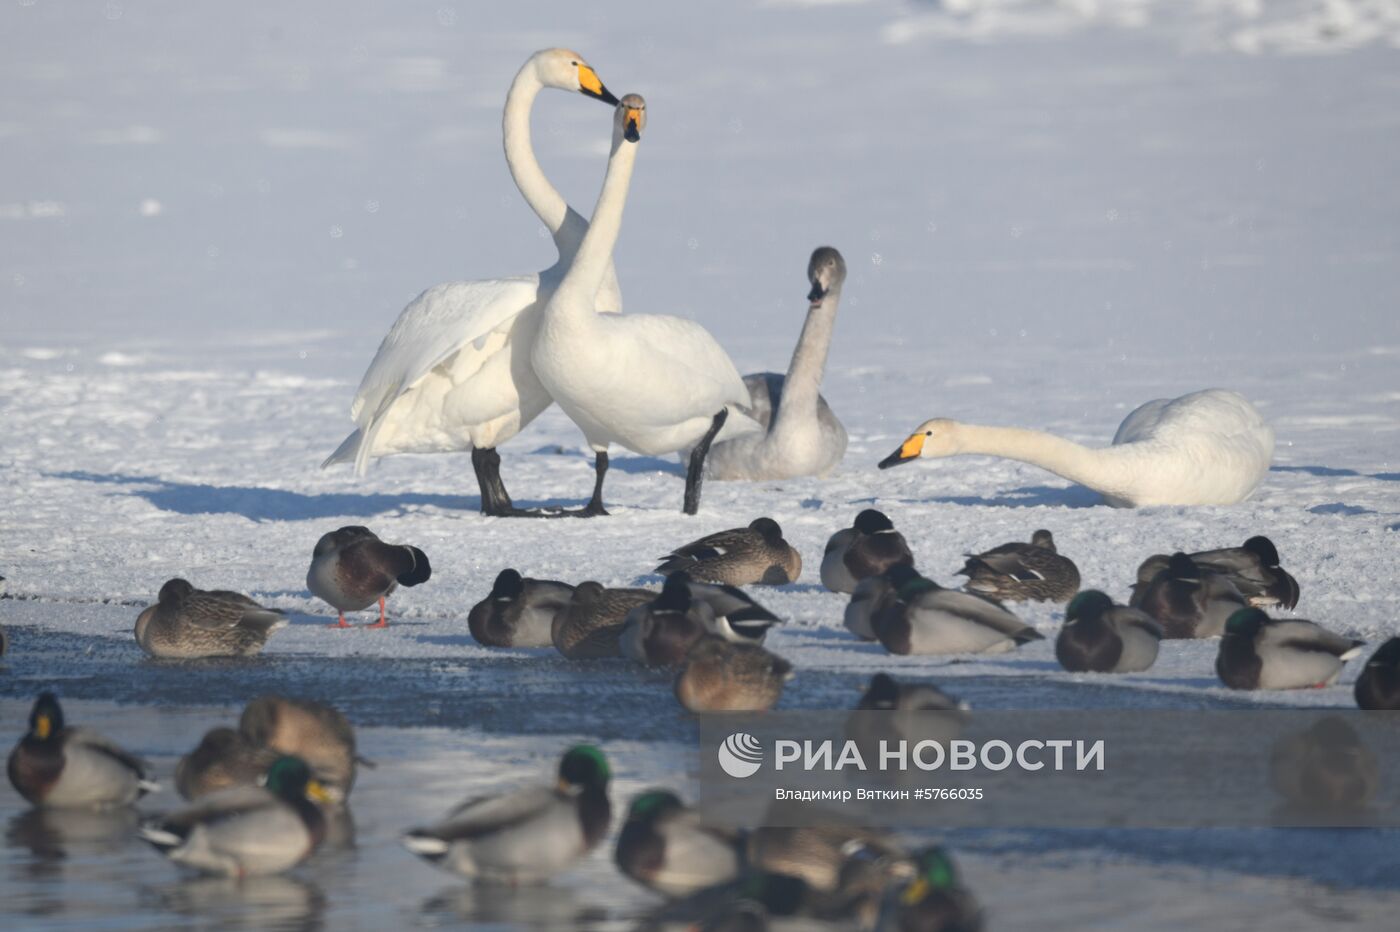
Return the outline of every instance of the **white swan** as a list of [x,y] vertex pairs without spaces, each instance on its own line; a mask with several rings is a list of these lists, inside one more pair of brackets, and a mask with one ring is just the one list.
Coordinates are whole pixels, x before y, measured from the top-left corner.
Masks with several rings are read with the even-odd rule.
[[692,320],[660,315],[598,315],[592,302],[617,239],[641,132],[645,125],[645,103],[638,95],[627,95],[618,107],[608,168],[592,222],[571,268],[547,304],[531,356],[536,372],[552,396],[584,434],[606,468],[606,448],[615,442],[641,454],[659,455],[691,447],[684,510],[692,515],[698,508],[701,473],[707,448],[727,419],[758,429],[750,419],[730,412],[748,402],[749,395],[732,361],[708,332]]
[[839,251],[829,246],[815,249],[808,265],[810,309],[786,374],[758,373],[743,378],[752,400],[747,412],[767,430],[752,432],[716,443],[710,451],[705,474],[719,480],[773,480],[809,476],[825,476],[840,463],[847,446],[847,433],[819,392],[847,267]]
[[942,457],[966,454],[986,454],[1033,464],[1101,493],[1109,505],[1120,507],[1232,504],[1242,501],[1257,487],[1269,468],[1274,444],[1273,432],[1254,406],[1239,393],[1211,388],[1172,399],[1159,399],[1142,404],[1122,421],[1109,448],[1089,448],[1041,431],[971,425],[945,419],[927,420],[892,454],[879,464],[882,469],[922,457]]
[[[530,113],[538,93],[545,87],[576,91],[611,104],[618,103],[581,56],[564,48],[535,52],[516,75],[508,93],[503,119],[504,149],[512,177],[527,202],[551,234],[560,256],[553,266],[535,275],[440,284],[422,293],[401,312],[362,379],[350,412],[359,426],[322,465],[353,461],[357,473],[363,476],[372,458],[403,453],[438,453],[471,449],[484,513],[497,516],[543,514],[515,508],[500,479],[497,446],[513,437],[551,404],[551,398],[531,368],[529,354],[543,306],[572,261],[588,225],[548,181],[534,155],[530,139]],[[601,311],[620,311],[622,298],[610,257],[590,298]]]

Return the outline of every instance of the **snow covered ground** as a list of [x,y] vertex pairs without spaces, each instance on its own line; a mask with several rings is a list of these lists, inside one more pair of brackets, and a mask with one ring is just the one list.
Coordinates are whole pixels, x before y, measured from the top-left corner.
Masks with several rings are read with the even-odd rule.
[[[840,597],[819,589],[814,572],[826,537],[871,502],[893,516],[931,576],[949,583],[963,553],[1049,528],[1090,584],[1123,599],[1142,556],[1271,536],[1303,588],[1299,614],[1376,643],[1400,629],[1400,250],[1398,4],[1390,1],[1070,0],[653,5],[310,3],[254,9],[132,2],[91,5],[25,1],[0,9],[0,422],[4,422],[0,620],[13,634],[0,682],[7,733],[41,684],[53,683],[168,762],[226,707],[272,687],[321,695],[343,706],[395,764],[363,781],[379,844],[422,813],[393,811],[390,770],[434,793],[428,812],[493,780],[538,775],[568,739],[589,736],[621,758],[622,788],[683,780],[690,751],[665,679],[612,664],[571,666],[545,652],[486,652],[468,638],[464,615],[507,564],[535,576],[651,584],[655,556],[700,534],[772,514],[808,562],[801,582],[760,596],[790,623],[770,643],[799,667],[784,707],[843,707],[874,669],[928,675],[981,707],[1350,703],[1350,682],[1301,695],[1227,696],[1212,674],[1213,643],[1173,643],[1150,672],[1110,679],[1058,673],[1048,642],[987,662],[893,659],[843,636]],[[816,244],[839,246],[851,268],[824,392],[853,438],[843,467],[828,481],[707,485],[700,516],[683,518],[678,464],[616,452],[606,495],[614,517],[584,523],[483,520],[465,455],[383,460],[365,480],[316,467],[349,430],[348,401],[381,336],[405,301],[436,281],[531,271],[549,263],[548,242],[513,191],[499,151],[499,108],[509,79],[529,51],[554,43],[579,48],[614,92],[644,92],[650,121],[617,258],[627,309],[690,314],[719,336],[743,371],[784,368],[806,307],[805,259]],[[1007,835],[958,840],[997,927],[1140,928],[1367,925],[1394,894],[1393,834],[1328,838],[1325,858],[1289,857],[1271,834]],[[1252,397],[1277,429],[1276,465],[1254,500],[1237,507],[1116,511],[1035,468],[971,457],[877,472],[873,465],[927,416],[1032,426],[1103,444],[1136,403],[1211,385]],[[143,662],[128,632],[137,612],[172,575],[243,591],[293,614],[259,663],[172,667]],[[389,630],[334,632],[303,584],[311,547],[322,532],[351,522],[425,549],[435,564],[431,583],[393,596]],[[576,206],[588,213],[598,190],[609,125],[605,107],[546,93],[534,117],[542,163]],[[569,421],[554,409],[502,451],[504,480],[519,501],[576,502],[589,490],[592,463]],[[412,880],[397,904],[425,899],[447,879],[362,841],[359,857]],[[181,727],[164,729],[109,709],[110,702],[166,707]],[[1119,894],[1095,913],[1076,890],[1112,875]],[[1051,636],[1062,613],[1031,606],[1024,615]],[[163,868],[136,850],[112,876]],[[1330,893],[1289,876],[1365,891]],[[465,750],[482,768],[459,778]]]

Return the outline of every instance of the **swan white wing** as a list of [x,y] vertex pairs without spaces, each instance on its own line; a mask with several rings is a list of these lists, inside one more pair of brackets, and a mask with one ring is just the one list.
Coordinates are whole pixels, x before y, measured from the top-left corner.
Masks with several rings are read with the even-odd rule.
[[377,354],[364,375],[350,410],[362,432],[402,393],[465,346],[509,324],[538,298],[539,275],[501,279],[446,283],[428,289],[406,306],[380,345]]
[[726,403],[747,406],[750,401],[749,392],[730,357],[708,331],[696,322],[687,319],[662,315],[636,315],[632,316],[598,319],[626,327],[634,341],[670,376],[665,381],[673,381],[682,394],[690,398],[676,398],[689,408],[697,397],[709,396],[716,405]]

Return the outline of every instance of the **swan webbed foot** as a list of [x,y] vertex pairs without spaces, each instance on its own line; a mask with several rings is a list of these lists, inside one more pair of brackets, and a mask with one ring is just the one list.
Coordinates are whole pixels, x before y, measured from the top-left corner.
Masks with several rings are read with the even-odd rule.
[[697,514],[700,500],[704,462],[714,438],[727,420],[728,408],[722,408],[713,418],[711,426],[691,452],[687,474],[683,508],[683,514],[692,515]]
[[490,516],[518,516],[512,501],[500,477],[500,457],[494,448],[473,448],[471,452],[472,465],[477,479],[480,492],[482,514]]

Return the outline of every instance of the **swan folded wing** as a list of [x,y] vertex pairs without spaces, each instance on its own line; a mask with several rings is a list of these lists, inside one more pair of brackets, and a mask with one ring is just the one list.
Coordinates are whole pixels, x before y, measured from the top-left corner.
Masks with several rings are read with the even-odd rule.
[[[660,423],[669,423],[692,416],[697,399],[707,400],[717,410],[725,404],[747,407],[750,397],[743,380],[728,355],[705,329],[693,321],[675,317],[655,315],[622,318],[636,342],[651,359],[634,361],[644,366],[655,389],[647,392],[648,409],[655,413]],[[748,421],[756,429],[762,429],[751,419],[731,416],[730,420]],[[610,318],[602,317],[599,322],[608,322]]]
[[472,838],[493,833],[527,821],[537,816],[558,800],[557,794],[550,787],[538,787],[498,796],[472,798],[459,805],[443,820],[425,831],[429,834],[447,841]]
[[362,380],[351,408],[353,418],[364,432],[400,394],[412,388],[422,378],[463,347],[511,323],[513,319],[536,302],[539,283],[538,275],[502,279],[448,283],[429,288],[406,307],[382,342]]

